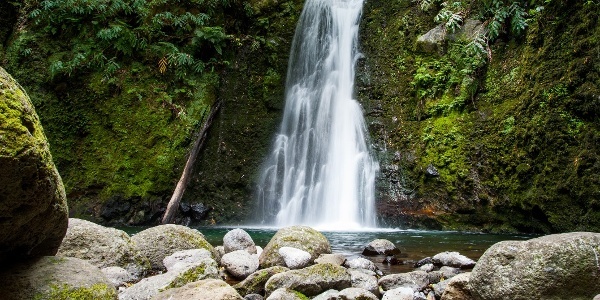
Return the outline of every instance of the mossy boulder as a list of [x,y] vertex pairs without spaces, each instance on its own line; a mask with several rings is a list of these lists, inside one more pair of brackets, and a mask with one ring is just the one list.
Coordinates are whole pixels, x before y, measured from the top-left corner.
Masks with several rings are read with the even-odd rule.
[[67,229],[68,209],[62,180],[53,162],[48,143],[39,119],[26,92],[4,69],[0,68],[0,258],[0,262],[10,257],[17,257],[51,255],[55,254]]
[[171,289],[162,292],[151,299],[155,300],[185,299],[188,300],[243,300],[243,298],[230,286],[224,281],[216,279],[208,279],[204,280],[193,282],[179,288]]
[[307,296],[315,296],[330,289],[340,290],[351,287],[351,276],[344,267],[326,263],[324,264],[318,264],[299,270],[293,270],[273,275],[265,285],[266,294],[270,294],[276,290],[282,288],[288,288],[302,293]]
[[285,262],[283,258],[279,253],[279,249],[282,247],[292,247],[306,251],[311,255],[311,263],[322,254],[327,254],[331,253],[331,248],[328,240],[323,234],[307,226],[292,226],[278,230],[264,249],[259,258],[260,266],[264,268],[275,266],[285,266]]
[[113,267],[115,266],[124,268],[135,277],[144,276],[150,269],[150,264],[149,259],[142,255],[136,244],[132,241],[128,234],[121,230],[106,227],[84,220],[74,218],[70,218],[68,230],[58,251],[57,255],[61,256],[74,257],[86,260],[99,268]]
[[113,285],[99,269],[86,261],[77,258],[45,256],[33,260],[13,265],[0,272],[0,282],[2,282],[2,299],[9,300],[56,300],[79,299],[117,300],[117,292]]
[[275,266],[254,272],[245,279],[237,284],[233,286],[240,294],[244,296],[250,294],[265,294],[265,289],[264,287],[269,278],[276,274],[284,272],[289,271],[289,269],[285,267],[279,266]]
[[492,246],[482,255],[471,274],[469,282],[469,288],[474,299],[591,299],[600,292],[600,266],[598,258],[600,257],[600,233],[579,232],[551,235],[524,241],[503,241]]
[[[197,230],[179,225],[169,224],[154,227],[144,230],[132,236],[131,240],[137,245],[143,255],[149,259],[153,269],[162,270],[166,270],[163,264],[163,259],[178,251],[192,249],[206,249],[212,253],[214,252],[213,246],[206,241],[203,234]],[[213,253],[213,259],[215,257]]]

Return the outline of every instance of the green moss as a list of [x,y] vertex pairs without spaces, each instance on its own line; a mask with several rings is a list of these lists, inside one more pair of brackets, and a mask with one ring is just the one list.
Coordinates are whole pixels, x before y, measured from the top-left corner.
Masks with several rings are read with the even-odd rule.
[[73,288],[65,284],[63,285],[53,285],[48,293],[40,294],[35,295],[34,299],[37,300],[113,300],[117,299],[117,294],[114,287],[103,284],[95,284],[90,287],[85,287]]
[[299,292],[294,290],[291,291],[297,296],[295,297],[297,297],[302,300],[306,300],[310,299],[310,298]]
[[177,278],[172,281],[164,290],[168,289],[173,288],[181,287],[188,283],[193,282],[207,278],[204,267],[197,267],[186,271],[181,274],[177,276]]

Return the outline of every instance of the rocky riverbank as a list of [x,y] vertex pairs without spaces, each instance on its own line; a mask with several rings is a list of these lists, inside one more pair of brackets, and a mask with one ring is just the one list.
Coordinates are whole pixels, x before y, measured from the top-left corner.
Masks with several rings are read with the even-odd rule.
[[280,229],[263,249],[256,245],[248,233],[241,229],[231,230],[223,237],[223,245],[211,245],[198,230],[178,225],[163,225],[147,229],[130,237],[125,232],[77,219],[70,219],[67,233],[56,255],[13,265],[0,273],[0,281],[6,282],[5,299],[118,299],[122,300],[167,299],[388,299],[591,299],[600,292],[600,265],[597,260],[600,249],[600,233],[579,232],[545,236],[525,241],[508,241],[495,244],[476,262],[456,252],[444,252],[431,257],[425,257],[416,263],[413,271],[396,274],[384,274],[373,262],[385,259],[393,263],[400,252],[398,246],[387,240],[375,240],[364,246],[362,256],[349,259],[338,253],[332,253],[330,243],[323,234],[309,227],[295,226]]

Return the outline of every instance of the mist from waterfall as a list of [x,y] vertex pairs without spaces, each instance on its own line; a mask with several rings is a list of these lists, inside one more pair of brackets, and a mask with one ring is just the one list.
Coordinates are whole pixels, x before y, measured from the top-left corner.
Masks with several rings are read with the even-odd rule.
[[375,206],[375,177],[378,171],[378,164],[369,153],[368,136],[361,106],[353,97],[356,64],[361,55],[358,50],[358,27],[364,0],[307,0],[297,27],[291,51],[286,84],[286,103],[282,123],[259,182],[257,196],[259,221],[270,226],[307,225],[324,229],[355,229],[376,227]]

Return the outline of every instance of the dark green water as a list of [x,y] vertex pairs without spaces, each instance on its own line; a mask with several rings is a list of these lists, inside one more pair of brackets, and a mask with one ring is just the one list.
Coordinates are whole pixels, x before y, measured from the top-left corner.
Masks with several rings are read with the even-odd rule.
[[[421,259],[445,251],[456,251],[474,260],[478,260],[485,250],[495,243],[506,240],[523,240],[538,237],[533,235],[505,235],[461,232],[441,231],[395,230],[383,230],[377,231],[345,232],[323,232],[331,244],[332,252],[344,254],[348,258],[359,257],[365,245],[375,239],[387,239],[394,243],[402,252],[399,257],[403,264],[391,266],[382,263],[384,257],[369,257],[386,274],[413,271],[413,263]],[[222,238],[227,232],[236,227],[196,227],[199,231],[203,233],[208,241],[215,246],[222,245]],[[257,245],[264,247],[275,233],[277,229],[265,228],[242,228],[249,233]],[[130,234],[134,234],[146,228],[136,227],[121,228]]]

